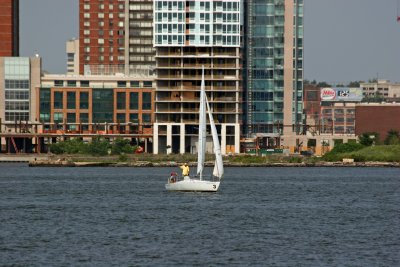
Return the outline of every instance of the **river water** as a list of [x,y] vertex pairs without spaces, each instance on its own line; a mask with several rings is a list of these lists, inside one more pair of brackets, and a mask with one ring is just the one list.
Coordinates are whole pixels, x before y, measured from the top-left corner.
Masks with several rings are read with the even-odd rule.
[[164,185],[172,168],[30,168],[23,164],[0,164],[0,266],[229,266],[400,266],[400,169],[392,168],[227,168],[225,177],[218,193],[191,193],[165,192]]

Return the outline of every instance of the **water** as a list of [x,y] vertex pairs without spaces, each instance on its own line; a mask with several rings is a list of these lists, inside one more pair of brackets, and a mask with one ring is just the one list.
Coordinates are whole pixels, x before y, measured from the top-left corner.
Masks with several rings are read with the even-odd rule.
[[382,168],[227,168],[225,177],[218,193],[186,193],[166,192],[163,187],[171,168],[30,168],[25,165],[0,164],[0,265],[31,266],[278,266],[400,266],[400,169]]

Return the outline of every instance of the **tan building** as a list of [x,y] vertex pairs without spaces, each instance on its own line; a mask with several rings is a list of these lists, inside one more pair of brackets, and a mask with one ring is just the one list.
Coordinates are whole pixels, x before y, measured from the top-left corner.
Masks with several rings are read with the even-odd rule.
[[67,61],[67,75],[78,75],[79,73],[79,40],[73,39],[68,41],[67,41],[66,45]]
[[377,82],[371,83],[362,83],[360,84],[360,88],[362,88],[364,98],[370,98],[372,99],[378,97],[391,101],[395,99],[400,99],[400,83],[391,83],[390,81],[386,80],[378,80]]

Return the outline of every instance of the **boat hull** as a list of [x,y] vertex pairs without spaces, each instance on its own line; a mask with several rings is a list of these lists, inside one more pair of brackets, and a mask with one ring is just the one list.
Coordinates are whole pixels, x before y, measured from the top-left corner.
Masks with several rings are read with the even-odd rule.
[[183,191],[202,192],[216,192],[218,189],[220,184],[219,180],[218,182],[209,181],[194,179],[185,179],[185,180],[172,183],[167,183],[165,186],[166,190],[171,191]]

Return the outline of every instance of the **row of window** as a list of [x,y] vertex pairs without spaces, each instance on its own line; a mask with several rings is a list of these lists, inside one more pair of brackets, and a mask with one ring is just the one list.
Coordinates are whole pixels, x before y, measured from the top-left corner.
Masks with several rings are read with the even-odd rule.
[[29,80],[21,80],[9,79],[5,79],[5,89],[29,89],[30,87],[30,85]]
[[5,90],[5,99],[8,100],[29,100],[29,95],[30,95],[29,91],[23,90]]
[[5,120],[8,121],[16,121],[14,122],[23,121],[29,121],[29,112],[12,112],[6,111],[5,114]]
[[165,13],[157,12],[155,16],[156,16],[156,22],[160,23],[163,22],[169,22],[184,23],[186,18],[190,20],[188,21],[194,21],[198,19],[203,22],[207,22],[208,23],[212,21],[215,23],[238,23],[241,16],[237,13],[229,13],[219,14],[221,13],[211,15],[210,13],[200,13],[198,17],[195,15],[199,14],[197,12],[187,13],[186,14],[182,13]]
[[[127,103],[126,94],[125,92],[117,92],[117,109],[124,109],[139,110],[139,92],[129,92],[129,103]],[[54,92],[54,96],[53,109],[64,109],[64,92],[56,91]],[[80,109],[89,109],[89,92],[79,92],[79,101],[78,105]],[[152,101],[150,92],[142,92],[142,103],[141,110],[151,110]],[[67,109],[76,109],[77,105],[77,96],[76,92],[67,92]],[[41,96],[41,109],[49,110],[50,99],[44,100],[45,94],[44,92]],[[20,108],[11,108],[16,107],[15,103],[26,103],[24,102],[5,102],[10,104],[9,106],[9,110],[23,110]],[[94,95],[93,98],[102,98],[102,96],[98,96]],[[112,103],[112,99],[108,99],[108,104]],[[29,111],[29,102],[25,102],[27,103],[27,108]],[[8,107],[6,104],[6,109]]]
[[[186,4],[189,9],[189,10],[193,10],[210,11],[212,5],[214,11],[239,11],[240,6],[238,1],[234,2],[221,2],[223,1],[218,2],[210,3],[210,1],[200,1],[198,2],[198,6],[196,8],[196,2],[198,1],[187,1]],[[180,1],[156,1],[156,7],[155,5],[156,10],[174,10],[172,11],[180,10],[184,10],[184,2]]]
[[[229,45],[238,46],[240,41],[240,37],[236,36],[227,36],[215,35],[214,38],[210,38],[210,35],[200,35],[196,41],[196,35],[186,35],[186,41],[191,45],[197,44],[200,45],[212,45],[210,44],[219,45]],[[155,35],[155,44],[158,45],[184,44],[184,36],[180,35]]]
[[[84,4],[84,10],[90,10],[91,6],[89,3],[85,3],[87,4]],[[105,5],[103,4],[99,4],[98,7],[100,10],[104,10],[105,9]],[[121,10],[125,9],[124,8],[124,4],[118,4],[118,8]],[[108,7],[109,10],[113,10],[114,9],[114,5],[113,4],[109,4]]]
[[5,104],[5,110],[8,111],[29,111],[29,101],[7,101],[6,99]]
[[[77,123],[77,114],[78,116],[79,123],[89,123],[89,113],[66,113],[66,117],[63,112],[55,112],[53,116],[53,122],[58,124],[64,123],[64,116],[65,118],[65,123]],[[151,120],[152,114],[150,113],[142,113],[140,118],[140,114],[136,113],[129,113],[128,116],[129,122],[136,123],[140,121],[143,123],[150,123],[153,121]],[[50,113],[40,113],[40,122],[50,122],[51,118]],[[117,113],[116,118],[118,123],[126,123],[126,113]],[[93,113],[93,118],[95,115]]]
[[[109,36],[113,36],[115,31],[118,35],[119,35],[123,36],[124,34],[124,30],[109,30],[108,32]],[[91,31],[89,29],[85,29],[83,32],[84,35],[90,35]],[[99,31],[95,31],[97,32],[99,36],[103,36],[104,34],[104,30],[97,30]]]
[[[128,81],[130,82],[124,81],[117,81],[117,87],[128,87],[137,88],[141,87],[150,88],[153,86],[152,81],[142,81],[144,82],[136,81]],[[54,86],[57,87],[64,87],[65,85],[65,81],[61,80],[55,80],[54,82]],[[74,80],[68,80],[66,84],[67,87],[77,87],[78,83]],[[90,87],[90,81],[80,81],[78,87]]]

